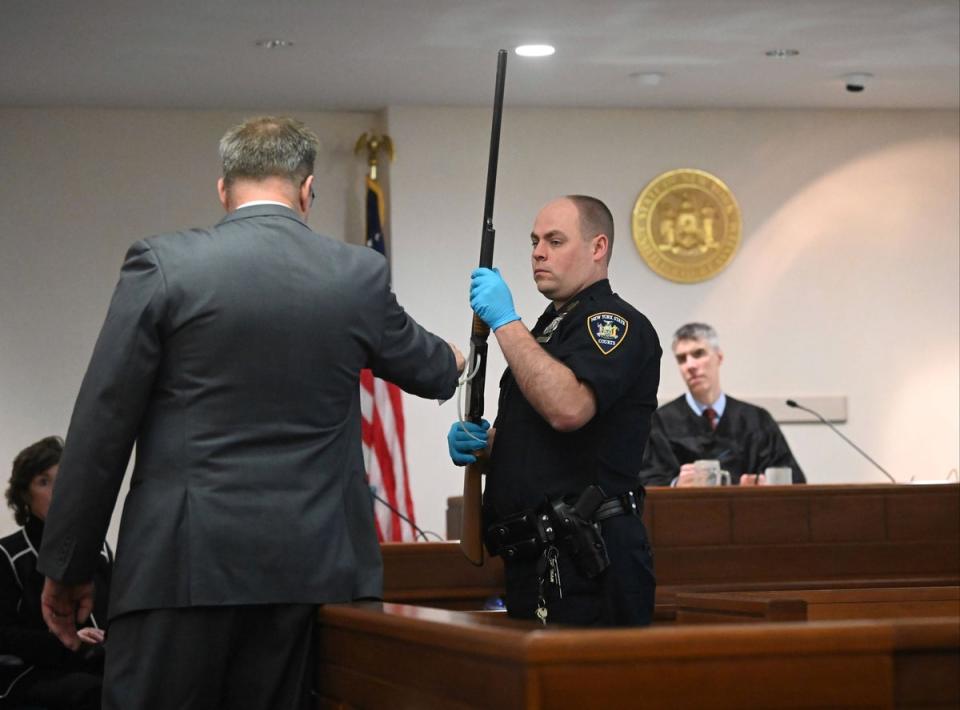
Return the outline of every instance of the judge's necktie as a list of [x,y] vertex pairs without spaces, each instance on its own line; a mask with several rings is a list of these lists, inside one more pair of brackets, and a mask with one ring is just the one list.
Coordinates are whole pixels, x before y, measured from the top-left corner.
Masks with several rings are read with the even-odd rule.
[[708,421],[712,430],[716,430],[718,420],[718,416],[716,411],[712,408],[707,407],[704,411],[703,414]]

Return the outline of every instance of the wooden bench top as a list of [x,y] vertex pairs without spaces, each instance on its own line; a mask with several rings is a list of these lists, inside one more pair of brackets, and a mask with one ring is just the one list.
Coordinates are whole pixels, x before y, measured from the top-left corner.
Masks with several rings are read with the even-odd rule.
[[919,586],[905,587],[827,589],[794,589],[790,590],[693,593],[678,593],[675,599],[677,623],[746,623],[760,621],[797,621],[806,620],[957,617],[960,624],[960,586]]

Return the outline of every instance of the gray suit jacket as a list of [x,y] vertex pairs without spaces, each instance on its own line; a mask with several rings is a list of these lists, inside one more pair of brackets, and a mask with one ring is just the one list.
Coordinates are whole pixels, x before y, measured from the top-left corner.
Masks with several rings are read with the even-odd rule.
[[385,259],[372,249],[344,244],[312,232],[295,212],[275,204],[237,209],[214,227],[152,237],[131,246],[75,406],[37,566],[46,576],[72,584],[91,579],[133,445],[137,445],[135,468],[123,511],[110,604],[111,617],[139,609],[270,603],[323,603],[381,595],[382,567],[361,453],[358,373],[365,367],[413,394],[437,399],[452,396],[456,380],[455,360],[445,342],[420,327],[394,300]]

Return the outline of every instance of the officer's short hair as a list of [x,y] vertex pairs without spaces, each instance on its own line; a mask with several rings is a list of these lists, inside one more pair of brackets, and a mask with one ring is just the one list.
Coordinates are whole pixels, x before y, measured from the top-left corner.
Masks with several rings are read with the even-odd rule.
[[224,184],[229,186],[237,179],[259,180],[270,177],[283,177],[298,185],[314,172],[314,165],[319,147],[319,138],[301,122],[287,117],[262,116],[250,119],[228,130],[219,143],[219,148]]
[[693,322],[682,325],[674,334],[672,344],[672,349],[675,349],[678,342],[685,340],[701,340],[706,341],[715,351],[720,349],[719,339],[717,333],[713,327],[707,324],[698,322]]
[[582,236],[587,240],[591,239],[599,234],[605,234],[608,239],[607,263],[609,264],[612,253],[614,238],[614,223],[612,215],[608,207],[600,200],[594,197],[583,195],[567,195],[567,199],[574,203],[578,211]]

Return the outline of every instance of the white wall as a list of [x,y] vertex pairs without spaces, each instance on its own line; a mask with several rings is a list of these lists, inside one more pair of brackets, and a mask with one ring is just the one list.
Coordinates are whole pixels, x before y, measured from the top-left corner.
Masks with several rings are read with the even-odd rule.
[[[847,395],[850,417],[843,430],[904,481],[913,474],[941,477],[958,464],[960,373],[958,210],[960,144],[957,112],[604,111],[509,108],[505,112],[495,220],[498,232],[495,260],[513,288],[518,311],[530,325],[545,304],[529,278],[527,237],[537,208],[556,195],[585,191],[608,201],[618,224],[611,279],[616,290],[651,318],[667,348],[671,331],[683,321],[702,318],[718,327],[728,357],[722,373],[727,391],[744,396]],[[127,244],[141,236],[220,219],[213,186],[217,176],[216,141],[243,114],[222,112],[1,109],[0,124],[0,457],[5,477],[16,451],[46,434],[64,431]],[[469,325],[466,281],[478,255],[490,120],[489,109],[391,107],[386,114],[298,113],[325,141],[311,223],[316,230],[353,241],[362,239],[362,161],[351,154],[356,136],[385,122],[398,150],[390,172],[391,236],[394,282],[401,302],[426,326],[466,347]],[[682,286],[659,278],[644,265],[630,239],[629,215],[639,190],[657,173],[679,167],[697,167],[717,174],[731,187],[743,211],[744,237],[736,260],[713,281]],[[406,398],[409,457],[420,524],[443,534],[445,498],[459,492],[460,474],[446,458],[445,436],[456,407]],[[790,425],[785,432],[812,482],[877,481],[880,476],[827,431],[807,425]],[[493,344],[487,394],[488,416],[494,416],[501,359]],[[683,389],[674,367],[665,358],[662,391],[672,397]],[[0,514],[0,535],[13,527],[12,518]]]
[[[705,320],[717,327],[727,356],[721,375],[727,391],[742,396],[847,395],[849,412],[843,431],[901,479],[945,476],[958,462],[960,371],[958,267],[958,180],[960,152],[957,112],[642,111],[508,109],[504,114],[495,222],[498,231],[495,261],[511,286],[519,313],[530,326],[545,306],[529,275],[529,234],[536,211],[553,196],[580,192],[601,196],[614,212],[617,232],[610,278],[616,290],[652,320],[668,353],[673,329],[688,320]],[[443,333],[466,345],[469,330],[468,275],[478,258],[490,117],[489,110],[395,106],[388,111],[388,128],[403,156],[392,168],[395,289],[403,305]],[[732,264],[713,280],[691,286],[668,282],[647,269],[631,241],[630,214],[639,191],[659,172],[682,167],[702,168],[724,179],[740,203],[744,225],[742,245]],[[445,458],[444,434],[456,414],[455,408],[408,400],[409,463],[415,474],[415,501],[422,524],[441,530],[446,496],[459,492],[460,475]],[[826,428],[799,423],[783,428],[811,483],[883,481],[882,476]],[[662,364],[662,402],[684,390],[668,354]],[[491,357],[486,410],[492,420],[502,359]]]

